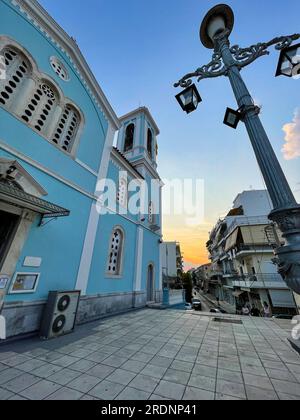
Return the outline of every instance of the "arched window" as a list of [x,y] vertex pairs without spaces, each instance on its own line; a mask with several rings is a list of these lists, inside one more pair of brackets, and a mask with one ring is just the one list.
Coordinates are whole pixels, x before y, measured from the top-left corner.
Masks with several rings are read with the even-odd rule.
[[17,103],[22,99],[21,95],[28,82],[28,78],[32,71],[29,60],[19,51],[13,47],[7,46],[0,53],[3,58],[5,66],[4,72],[0,80],[0,105],[4,106],[5,108],[15,110]]
[[134,139],[135,127],[136,126],[132,123],[127,126],[125,134],[124,148],[124,152],[127,152],[133,149]]
[[124,241],[124,235],[121,229],[117,228],[113,231],[110,243],[108,263],[107,270],[108,275],[113,275],[117,276],[121,274],[122,260],[123,249]]
[[127,206],[128,194],[128,188],[127,181],[125,178],[121,178],[119,182],[119,186],[117,194],[117,201],[122,207],[126,207]]
[[53,135],[52,140],[55,144],[60,146],[64,151],[71,152],[73,146],[76,138],[81,121],[80,120],[80,115],[72,105],[67,104],[64,109],[58,124],[55,130]]
[[59,96],[57,90],[48,81],[42,80],[38,85],[28,100],[27,105],[21,118],[27,123],[43,134],[47,136],[51,123],[52,123],[59,100]]
[[154,207],[153,202],[151,202],[149,203],[148,216],[148,220],[150,224],[153,224],[154,222]]
[[30,55],[25,53],[22,47],[15,46],[15,42],[10,40],[8,45],[6,37],[0,37],[0,105],[22,120],[26,124],[39,132],[44,137],[66,152],[71,152],[78,135],[79,129],[82,123],[81,113],[64,97],[60,89],[44,75],[39,72],[33,59]]
[[153,137],[151,129],[148,129],[147,136],[147,150],[149,155],[152,160],[153,157]]

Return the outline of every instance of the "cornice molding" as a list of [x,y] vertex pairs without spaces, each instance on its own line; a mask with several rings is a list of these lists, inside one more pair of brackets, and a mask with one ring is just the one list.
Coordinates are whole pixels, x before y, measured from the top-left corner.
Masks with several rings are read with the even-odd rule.
[[154,179],[157,179],[161,181],[161,179],[158,173],[150,164],[145,158],[139,158],[136,160],[134,160],[131,162],[132,166],[136,167],[141,165],[145,166],[148,171]]
[[136,117],[140,114],[145,114],[147,117],[152,126],[155,131],[155,135],[158,136],[160,133],[160,131],[152,115],[147,107],[140,107],[136,109],[127,114],[126,114],[119,118],[121,122],[125,122],[126,120],[135,118]]
[[120,122],[118,118],[96,79],[88,65],[76,42],[65,32],[36,0],[9,0],[14,6],[19,8],[20,12],[51,41],[56,47],[60,49],[62,53],[66,55],[78,76],[96,104],[116,130],[120,129]]
[[137,172],[126,159],[122,157],[118,151],[113,148],[111,154],[111,161],[117,166],[119,170],[124,170],[124,169],[135,179],[139,181],[143,180],[143,179],[142,175]]

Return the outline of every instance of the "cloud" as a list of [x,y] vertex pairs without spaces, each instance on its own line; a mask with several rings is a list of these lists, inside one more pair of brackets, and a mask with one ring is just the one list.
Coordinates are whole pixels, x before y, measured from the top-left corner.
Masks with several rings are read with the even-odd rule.
[[283,126],[283,130],[285,133],[285,140],[286,142],[282,150],[285,160],[291,160],[300,157],[300,109],[297,109],[294,115],[293,122],[287,124]]

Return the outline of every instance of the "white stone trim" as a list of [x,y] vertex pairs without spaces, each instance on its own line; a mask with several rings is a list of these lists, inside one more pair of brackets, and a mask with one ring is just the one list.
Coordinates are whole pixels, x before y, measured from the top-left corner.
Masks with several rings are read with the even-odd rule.
[[163,281],[162,264],[163,259],[162,250],[162,244],[160,244],[159,247],[159,285],[158,289],[161,290],[162,290],[163,286]]
[[7,273],[11,278],[15,270],[16,264],[21,255],[24,245],[26,241],[34,220],[36,218],[36,214],[32,212],[25,210],[20,209],[21,213],[17,212],[17,207],[10,207],[4,203],[0,203],[0,209],[9,213],[15,214],[21,217],[12,242],[6,256],[2,267],[2,271]]
[[136,121],[137,121],[136,126],[136,133],[135,144],[133,150],[133,154],[134,156],[138,155],[139,151],[137,148],[140,146],[141,128],[141,118],[137,118]]
[[153,128],[157,137],[160,133],[160,131],[149,110],[147,107],[141,107],[128,113],[119,118],[119,119],[121,122],[125,122],[127,120],[132,119],[137,116],[141,114],[145,114]]
[[22,216],[23,209],[20,208],[6,203],[5,202],[1,202],[0,205],[0,210],[5,212],[13,214],[18,216]]
[[131,175],[133,179],[135,179],[139,182],[143,181],[143,177],[142,177],[141,173],[139,178],[138,176],[138,171],[133,168],[127,161],[120,156],[118,152],[116,152],[113,148],[111,155],[111,160],[113,164],[117,166],[117,168],[121,171],[126,171]]
[[[96,239],[100,215],[97,209],[97,202],[94,202],[91,209],[82,254],[76,282],[76,289],[81,291],[82,296],[86,295],[92,261]],[[112,148],[115,132],[114,128],[110,125],[109,127],[106,138],[100,166],[98,176],[98,181],[106,178],[107,176],[109,163],[110,159],[109,159]],[[99,197],[100,194],[97,190],[97,185],[96,187],[95,196]]]
[[77,158],[75,160],[77,164],[78,164],[90,173],[96,177],[98,177],[98,175],[96,171],[95,171],[83,162]]
[[131,164],[135,167],[139,165],[144,165],[150,174],[154,179],[158,179],[160,180],[159,174],[157,172],[149,162],[147,158],[147,160],[144,158],[140,158],[140,159],[132,161]]
[[142,290],[142,266],[143,254],[144,230],[140,225],[137,230],[136,249],[136,274],[134,286],[134,292],[138,292]]

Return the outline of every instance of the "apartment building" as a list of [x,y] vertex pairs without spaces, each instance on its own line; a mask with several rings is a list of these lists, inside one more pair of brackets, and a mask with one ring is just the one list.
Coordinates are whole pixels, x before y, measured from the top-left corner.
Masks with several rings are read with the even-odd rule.
[[282,240],[279,230],[271,222],[267,216],[271,210],[271,202],[267,191],[262,190],[244,191],[234,199],[233,207],[224,219],[219,220],[211,232],[207,246],[212,264],[210,269],[208,283],[208,291],[216,297],[230,305],[233,311],[239,312],[245,304],[256,307],[262,312],[264,303],[269,305],[272,315],[281,314],[297,314],[294,295],[277,272],[277,267],[273,261],[274,255],[273,250]]

